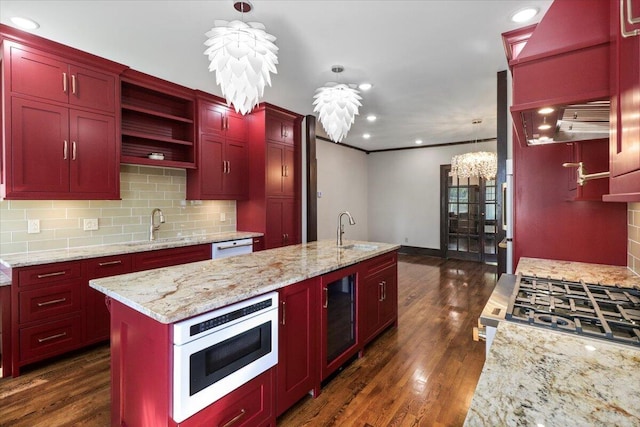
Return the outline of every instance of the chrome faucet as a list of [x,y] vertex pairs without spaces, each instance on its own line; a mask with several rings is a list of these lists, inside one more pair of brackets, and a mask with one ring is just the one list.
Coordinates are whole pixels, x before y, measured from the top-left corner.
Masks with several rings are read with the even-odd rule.
[[[150,241],[154,241],[155,239],[155,233],[165,221],[165,219],[162,210],[158,208],[154,208],[156,209],[153,209],[150,218]],[[155,223],[155,214],[159,212],[159,223],[157,226]]]
[[344,233],[344,226],[342,223],[342,217],[343,215],[347,215],[349,220],[349,224],[352,225],[356,225],[355,221],[351,215],[348,211],[344,211],[338,215],[337,239],[337,246],[339,247],[343,246],[343,243],[342,236]]

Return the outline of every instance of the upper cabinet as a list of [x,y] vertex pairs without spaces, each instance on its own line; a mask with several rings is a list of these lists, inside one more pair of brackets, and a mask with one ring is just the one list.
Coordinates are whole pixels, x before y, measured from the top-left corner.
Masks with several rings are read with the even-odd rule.
[[58,44],[5,26],[1,26],[2,50],[3,160],[0,195],[7,199],[119,199],[119,159],[117,102],[119,98],[118,75],[125,67]]
[[[517,137],[521,146],[554,142],[569,142],[607,138],[609,131],[608,117],[609,113],[610,81],[609,0],[555,0],[539,24],[504,33],[503,40],[513,79],[513,104],[511,108]],[[552,109],[540,112],[544,107]]]
[[122,140],[122,163],[180,168],[196,168],[195,125],[195,92],[189,89],[167,81],[132,70],[126,70],[121,76]]
[[612,74],[611,83],[612,89],[610,122],[611,120],[610,151],[610,194],[604,197],[604,201],[640,202],[640,37],[640,0],[611,1],[611,64]]
[[248,125],[244,117],[225,105],[224,100],[214,96],[199,92],[197,103],[198,131],[198,168],[187,172],[187,199],[198,200],[214,199],[221,200],[239,200],[248,198],[249,184],[249,150],[247,141]]

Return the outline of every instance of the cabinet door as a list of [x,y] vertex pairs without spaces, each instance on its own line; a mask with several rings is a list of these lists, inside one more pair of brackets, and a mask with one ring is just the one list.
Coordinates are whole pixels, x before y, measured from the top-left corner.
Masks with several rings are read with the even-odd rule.
[[294,121],[292,120],[283,120],[281,124],[283,131],[282,139],[283,143],[291,145],[295,144],[294,143]]
[[247,131],[248,127],[245,120],[245,116],[242,115],[229,108],[228,107],[226,114],[226,134],[227,138],[231,138],[237,140],[246,141],[247,137]]
[[392,323],[395,323],[397,319],[398,307],[397,296],[398,298],[397,269],[397,264],[392,267],[387,269],[383,275],[383,283],[380,307],[380,321],[381,327],[385,327]]
[[296,206],[297,206],[295,199],[291,198],[289,199],[281,199],[282,207],[282,229],[284,236],[284,245],[291,245],[300,243],[300,236],[298,222],[298,218]]
[[133,257],[132,271],[139,271],[176,265],[183,264],[211,259],[211,244],[204,244],[200,245],[190,246],[135,253]]
[[11,66],[11,91],[23,94],[60,102],[68,102],[69,82],[69,75],[67,63],[50,56],[37,53],[31,50],[25,50],[15,46],[10,46]]
[[74,194],[92,194],[104,197],[119,198],[119,162],[116,142],[115,121],[113,116],[104,115],[74,110],[70,110],[70,145],[69,149],[70,165],[70,192]]
[[277,405],[276,416],[280,415],[314,388],[318,387],[320,381],[317,371],[317,360],[318,346],[317,337],[318,313],[317,290],[319,286],[317,278],[282,288],[279,292],[280,314],[279,347],[277,371]]
[[[105,303],[105,295],[102,293],[88,286],[86,281],[85,317],[86,321],[85,336],[85,341],[87,344],[109,339],[110,331],[110,314]],[[93,279],[112,276],[131,272],[132,266],[132,260],[130,255],[120,255],[115,256],[90,259],[85,262],[87,281]]]
[[266,176],[266,188],[265,190],[267,195],[279,195],[283,194],[284,161],[284,146],[279,144],[267,143],[266,151]]
[[[621,177],[620,179],[611,179],[611,193],[625,193],[640,192],[640,180],[637,175],[634,182],[632,177],[622,177],[623,175],[640,170],[640,116],[638,112],[640,108],[640,36],[622,37],[620,32],[621,16],[619,8],[624,6],[627,2],[612,2],[612,8],[616,10],[612,15],[612,27],[615,32],[615,43],[612,44],[613,94],[611,98],[611,110],[610,119],[611,123],[610,148],[610,168],[612,178]],[[632,9],[635,14],[640,14],[640,0],[632,0]],[[627,31],[640,29],[640,25],[632,26],[624,22]],[[625,18],[628,10],[623,10]]]
[[225,195],[232,196],[237,199],[246,198],[248,194],[248,185],[249,181],[248,170],[248,164],[249,160],[247,143],[241,141],[227,140],[225,147],[225,157],[227,164],[227,169],[224,175],[224,181],[223,192]]
[[71,65],[69,68],[70,73],[69,94],[69,103],[74,106],[83,107],[101,110],[114,113],[116,104],[115,77],[111,75]]
[[69,188],[69,164],[70,148],[68,128],[69,118],[68,108],[61,107],[14,97],[12,103],[11,134],[11,172],[10,183],[11,193],[30,192],[68,193]]
[[199,131],[202,133],[212,135],[220,134],[224,133],[226,125],[226,114],[227,108],[220,104],[203,101],[199,100],[198,103],[200,123],[199,124]]
[[268,114],[266,118],[266,136],[268,140],[276,142],[283,143],[290,145],[294,145],[294,121],[274,114]]
[[213,135],[203,135],[200,140],[200,151],[201,155],[198,173],[200,174],[201,186],[201,196],[220,195],[223,191],[223,182],[224,162],[223,157],[224,145],[223,141],[219,136]]
[[293,147],[285,147],[283,150],[283,155],[284,171],[282,179],[282,194],[289,196],[295,196],[295,176],[296,178],[295,169],[295,152]]
[[384,282],[380,274],[371,276],[360,282],[359,307],[359,317],[360,321],[359,330],[362,342],[366,344],[374,335],[380,324],[380,304],[382,299]]
[[265,249],[270,249],[280,247],[284,245],[284,234],[282,218],[283,218],[283,205],[281,199],[268,199],[266,209],[266,222],[265,245]]

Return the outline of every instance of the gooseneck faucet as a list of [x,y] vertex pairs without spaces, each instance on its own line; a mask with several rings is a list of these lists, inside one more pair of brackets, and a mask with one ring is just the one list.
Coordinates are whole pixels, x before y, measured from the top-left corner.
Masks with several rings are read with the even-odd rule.
[[[150,216],[150,241],[154,241],[155,239],[155,232],[160,229],[161,224],[165,223],[165,219],[162,210],[158,208],[154,208]],[[155,214],[159,212],[159,224],[155,225]]]
[[343,215],[347,215],[349,220],[349,224],[352,225],[356,225],[355,221],[351,215],[348,211],[343,211],[345,212],[341,212],[338,216],[337,238],[337,246],[340,247],[343,245],[343,241],[342,236],[344,233],[344,226],[342,223],[342,219]]

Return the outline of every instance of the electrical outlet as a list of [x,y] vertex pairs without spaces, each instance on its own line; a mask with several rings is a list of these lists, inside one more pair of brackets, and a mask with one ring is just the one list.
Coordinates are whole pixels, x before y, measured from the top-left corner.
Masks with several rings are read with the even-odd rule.
[[32,220],[28,220],[28,228],[27,233],[30,234],[35,234],[40,233],[40,220],[38,219],[34,219]]
[[220,220],[221,222],[225,222],[226,220],[226,214],[225,212],[221,212],[220,215]]
[[323,192],[319,191],[317,193],[317,198],[322,198],[322,193]]
[[405,237],[404,241],[405,239],[405,243],[408,243],[409,240],[408,237]]
[[91,231],[98,230],[99,228],[98,223],[98,219],[96,218],[86,218],[88,219],[84,219],[83,230],[86,231]]

